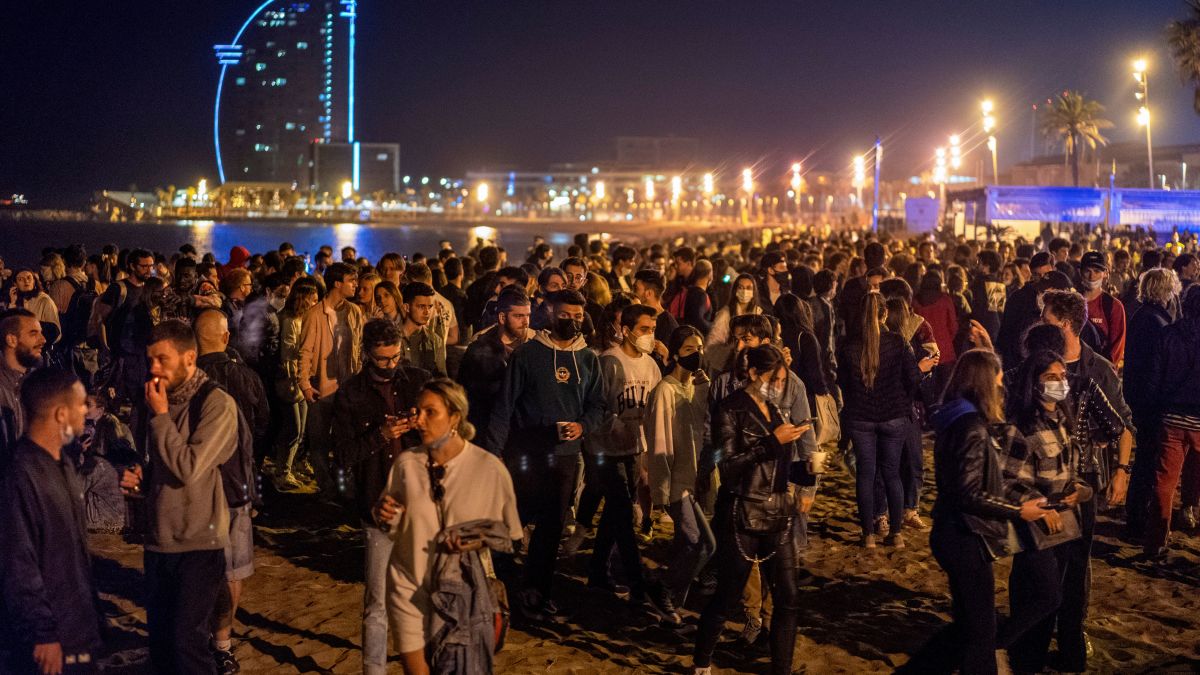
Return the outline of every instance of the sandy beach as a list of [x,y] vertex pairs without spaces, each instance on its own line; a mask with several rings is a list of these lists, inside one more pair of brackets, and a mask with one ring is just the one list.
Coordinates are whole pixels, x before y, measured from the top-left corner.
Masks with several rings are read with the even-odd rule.
[[[801,673],[884,673],[903,663],[948,618],[949,602],[945,578],[928,549],[928,532],[909,532],[905,550],[858,548],[852,481],[846,471],[837,469],[824,482],[814,510],[812,546],[805,559],[795,667]],[[248,581],[235,628],[235,652],[244,673],[360,673],[360,634],[362,546],[360,530],[350,514],[301,493],[273,498],[256,520],[256,574]],[[1138,551],[1116,538],[1120,524],[1102,516],[1095,548],[1089,631],[1095,650],[1091,673],[1200,673],[1200,539],[1176,533],[1169,561],[1152,566],[1138,560]],[[498,674],[690,673],[693,632],[667,630],[611,595],[587,589],[584,584],[590,541],[581,552],[562,563],[555,593],[569,620],[565,625],[512,631],[495,664]],[[103,608],[109,616],[111,654],[105,661],[106,673],[148,672],[140,547],[116,535],[91,536]],[[714,673],[764,673],[768,660],[766,652],[738,650],[733,641],[740,626],[731,622],[717,650]],[[670,538],[670,523],[664,520],[643,552],[649,568],[663,558]],[[997,565],[998,602],[1006,609],[1009,561]],[[932,505],[932,472],[928,473],[923,513]],[[696,615],[697,602],[689,602],[685,615]],[[400,664],[392,662],[390,672],[401,673]]]

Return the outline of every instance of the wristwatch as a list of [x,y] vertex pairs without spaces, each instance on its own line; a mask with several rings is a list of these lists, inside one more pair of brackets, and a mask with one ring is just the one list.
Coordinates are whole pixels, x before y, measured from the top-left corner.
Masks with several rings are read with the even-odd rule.
[[1132,464],[1118,464],[1116,468],[1123,471],[1127,474],[1131,474],[1132,470]]

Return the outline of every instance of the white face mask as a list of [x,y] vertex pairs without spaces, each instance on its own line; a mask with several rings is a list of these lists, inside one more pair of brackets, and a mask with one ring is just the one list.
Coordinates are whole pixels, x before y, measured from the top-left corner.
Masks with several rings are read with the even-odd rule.
[[1070,390],[1069,383],[1065,380],[1061,381],[1050,381],[1042,384],[1042,399],[1049,402],[1061,402],[1065,400]]
[[269,300],[269,304],[274,310],[278,311],[282,310],[286,303],[286,297],[272,296]]
[[740,289],[736,291],[736,296],[739,303],[744,304],[750,303],[754,297],[754,291],[750,289]]
[[759,392],[762,398],[766,401],[774,404],[778,404],[782,398],[782,393],[768,382],[762,382],[759,387]]
[[1094,290],[1100,288],[1103,282],[1102,280],[1090,281],[1082,281],[1082,284],[1086,289],[1090,290]]
[[637,337],[634,342],[636,348],[644,354],[648,354],[653,351],[654,348],[655,338],[653,334],[645,334]]

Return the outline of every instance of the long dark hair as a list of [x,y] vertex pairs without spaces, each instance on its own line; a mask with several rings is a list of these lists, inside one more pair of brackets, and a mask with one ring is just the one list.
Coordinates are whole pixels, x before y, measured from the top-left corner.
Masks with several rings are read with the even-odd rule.
[[978,349],[972,349],[961,355],[957,360],[943,396],[944,402],[962,398],[973,404],[990,423],[998,423],[1004,421],[1004,406],[1000,389],[995,382],[1001,371],[1001,363],[999,358],[994,352]]
[[873,388],[877,376],[880,368],[880,342],[882,328],[881,324],[886,315],[886,306],[882,294],[873,291],[867,293],[863,298],[861,305],[862,311],[862,347],[860,367],[861,371],[860,375],[863,383],[868,390]]
[[760,374],[767,372],[773,372],[786,367],[786,362],[781,350],[770,344],[765,344],[757,347],[746,349],[738,353],[736,360],[735,373],[739,381],[746,382],[749,378],[749,371],[752,367]]
[[[1050,366],[1056,363],[1065,364],[1063,357],[1058,353],[1047,349],[1040,349],[1030,354],[1017,370],[1015,380],[1009,388],[1007,399],[1006,412],[1008,419],[1013,420],[1023,432],[1032,428],[1042,408],[1040,378]],[[1063,401],[1056,406],[1066,413],[1069,425],[1072,418],[1069,408]]]
[[730,293],[726,308],[728,310],[730,319],[739,315],[738,307],[739,303],[737,299],[737,290],[739,282],[746,280],[750,281],[753,288],[754,295],[750,304],[752,309],[751,313],[754,313],[753,309],[759,306],[759,290],[756,278],[752,275],[745,273],[738,275],[730,286]]

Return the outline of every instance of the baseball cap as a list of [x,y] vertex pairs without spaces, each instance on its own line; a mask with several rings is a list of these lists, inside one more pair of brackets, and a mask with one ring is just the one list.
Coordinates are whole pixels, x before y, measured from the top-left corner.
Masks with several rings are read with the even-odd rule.
[[1095,251],[1089,251],[1082,256],[1080,265],[1080,269],[1098,269],[1107,272],[1108,268],[1103,254]]

